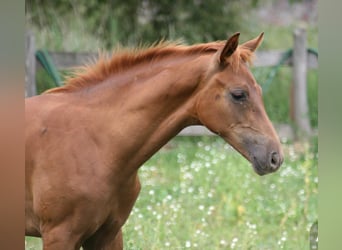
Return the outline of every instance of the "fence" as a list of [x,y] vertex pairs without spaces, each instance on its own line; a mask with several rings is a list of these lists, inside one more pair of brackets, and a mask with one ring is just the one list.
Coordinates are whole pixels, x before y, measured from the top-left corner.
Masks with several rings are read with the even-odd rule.
[[[318,55],[311,50],[307,50],[306,29],[299,28],[294,30],[293,35],[294,40],[293,45],[293,49],[287,50],[256,51],[256,59],[254,63],[254,67],[277,67],[280,63],[283,65],[291,66],[293,70],[293,81],[291,102],[290,109],[295,127],[305,135],[311,134],[311,129],[308,114],[307,89],[306,75],[308,68],[318,68]],[[35,42],[33,34],[29,32],[26,35],[26,81],[25,96],[29,97],[37,94],[36,90],[35,77],[37,69],[42,66],[37,61],[36,57]],[[49,54],[57,70],[61,70],[85,64],[97,57],[97,53],[86,52],[82,53],[57,52],[49,51]],[[198,126],[193,126],[185,129],[180,133],[183,135],[196,135],[211,134],[206,128]],[[294,132],[287,126],[283,125],[277,129],[287,137],[293,137]]]

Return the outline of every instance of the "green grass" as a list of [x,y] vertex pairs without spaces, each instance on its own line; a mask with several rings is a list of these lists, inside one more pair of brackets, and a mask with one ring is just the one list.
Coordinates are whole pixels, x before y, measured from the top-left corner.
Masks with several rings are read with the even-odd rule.
[[[282,66],[272,80],[269,85],[265,84],[267,81],[272,70],[272,67],[264,67],[252,68],[252,71],[257,81],[263,88],[263,97],[266,110],[270,118],[273,122],[280,123],[284,123],[291,124],[290,114],[291,86],[293,81],[292,76],[292,70],[290,67]],[[309,69],[307,73],[307,93],[308,99],[309,115],[311,126],[316,128],[318,124],[318,71],[313,69]]]
[[[199,137],[195,138],[176,137],[157,154],[144,164],[139,171],[142,187],[140,195],[127,222],[124,227],[124,250],[189,249],[309,249],[309,243],[308,239],[310,226],[317,220],[317,188],[318,184],[317,169],[317,140],[313,140],[310,144],[284,145],[286,159],[280,170],[273,174],[260,177],[254,173],[249,163],[220,139],[216,137]],[[41,244],[40,240],[26,237],[26,249],[40,249]]]

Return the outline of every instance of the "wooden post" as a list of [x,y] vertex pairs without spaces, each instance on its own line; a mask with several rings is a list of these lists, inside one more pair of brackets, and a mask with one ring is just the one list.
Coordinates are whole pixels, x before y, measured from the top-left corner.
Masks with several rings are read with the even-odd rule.
[[26,68],[25,83],[25,97],[28,97],[33,96],[37,94],[35,79],[36,66],[35,51],[35,39],[33,34],[29,31],[27,31],[26,36],[26,40],[25,45],[26,53],[25,70]]
[[306,32],[305,28],[296,28],[293,34],[294,36],[293,61],[293,100],[292,107],[294,118],[294,122],[296,127],[300,135],[306,136],[311,134],[311,128],[309,118],[309,111],[307,99],[307,47]]

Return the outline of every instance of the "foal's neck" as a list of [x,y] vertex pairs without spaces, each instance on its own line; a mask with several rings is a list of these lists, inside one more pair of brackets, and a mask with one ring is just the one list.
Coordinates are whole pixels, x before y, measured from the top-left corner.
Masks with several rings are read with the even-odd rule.
[[179,58],[172,62],[164,60],[155,65],[147,66],[141,66],[126,72],[122,76],[114,77],[103,84],[104,91],[93,91],[98,95],[98,99],[103,98],[99,103],[103,103],[100,112],[105,116],[106,130],[110,137],[109,143],[111,148],[120,149],[124,149],[116,153],[113,160],[117,162],[123,161],[132,168],[136,169],[148,159],[161,147],[185,127],[191,125],[198,123],[195,112],[196,93],[198,92],[200,83],[205,74],[208,67],[209,56],[194,56],[188,55],[189,58]]

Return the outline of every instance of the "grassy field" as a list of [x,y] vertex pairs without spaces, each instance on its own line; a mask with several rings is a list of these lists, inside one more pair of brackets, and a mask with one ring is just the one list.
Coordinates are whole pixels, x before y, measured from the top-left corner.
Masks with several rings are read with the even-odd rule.
[[[249,163],[220,139],[216,137],[176,137],[142,167],[139,171],[142,187],[141,193],[127,222],[124,227],[124,250],[192,249],[253,249],[257,250],[292,249],[309,249],[309,231],[311,226],[317,219],[317,190],[318,186],[317,165],[317,139],[305,144],[284,144],[284,149],[286,157],[283,165],[279,171],[273,174],[260,177],[254,173]],[[41,241],[38,239],[26,237],[26,249],[41,249]]]

